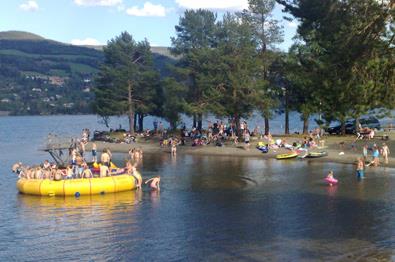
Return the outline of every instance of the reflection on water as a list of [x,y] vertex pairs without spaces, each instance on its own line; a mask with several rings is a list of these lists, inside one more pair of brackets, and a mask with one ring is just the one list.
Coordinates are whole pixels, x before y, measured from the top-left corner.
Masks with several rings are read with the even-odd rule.
[[[286,260],[333,259],[353,261],[357,259],[370,258],[391,260],[395,245],[393,216],[395,212],[394,197],[390,190],[394,184],[390,169],[384,175],[380,170],[368,172],[365,180],[359,181],[355,178],[352,166],[301,161],[266,161],[258,159],[223,157],[207,157],[178,155],[176,159],[167,154],[159,155],[146,154],[142,168],[142,175],[146,179],[156,175],[161,175],[161,191],[152,191],[147,187],[137,191],[75,198],[39,197],[14,194],[9,200],[15,204],[8,210],[2,209],[8,219],[3,221],[0,230],[0,257],[21,260],[54,260],[60,257],[64,260],[129,260],[132,256],[144,260],[210,260],[219,261],[233,259],[240,260]],[[337,186],[328,187],[323,180],[328,168],[333,169],[340,182]],[[124,155],[116,153],[115,162],[122,163]]]
[[[18,195],[15,186],[16,179],[9,171],[10,164],[17,158],[32,164],[46,157],[37,152],[37,138],[50,127],[36,123],[29,118],[22,118],[22,122],[15,121],[15,130],[1,130],[8,141],[2,144],[3,151],[11,153],[0,155],[0,187],[0,261],[39,261],[43,260],[84,261],[128,261],[132,260],[143,261],[201,260],[222,261],[227,260],[268,261],[366,261],[395,261],[395,197],[393,193],[395,173],[394,169],[372,168],[367,170],[365,179],[360,181],[356,179],[353,166],[302,160],[281,161],[252,158],[191,156],[179,154],[175,158],[168,154],[145,154],[141,169],[144,179],[161,175],[161,191],[152,191],[147,187],[139,191],[75,198],[53,198]],[[325,185],[323,178],[331,168],[340,184],[332,187]],[[25,141],[24,150],[13,150],[14,146],[29,131],[32,135],[31,145]],[[66,127],[78,121],[83,129],[84,117],[68,120]],[[122,165],[125,155],[115,154],[117,164]],[[65,123],[65,117],[54,118],[54,124]],[[17,131],[27,121],[30,130]]]

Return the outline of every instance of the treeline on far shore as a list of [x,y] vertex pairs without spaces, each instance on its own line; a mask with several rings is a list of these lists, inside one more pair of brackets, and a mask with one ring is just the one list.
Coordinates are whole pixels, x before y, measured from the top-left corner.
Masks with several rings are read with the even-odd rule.
[[[249,8],[240,12],[220,15],[208,10],[186,10],[175,27],[176,36],[172,38],[170,51],[177,59],[176,63],[168,66],[170,75],[162,79],[153,66],[150,44],[146,41],[137,42],[126,31],[110,40],[104,50],[104,62],[95,81],[95,100],[94,109],[107,123],[111,115],[128,115],[130,132],[134,132],[137,125],[141,130],[144,116],[151,115],[164,117],[174,129],[179,122],[181,113],[193,116],[195,127],[202,128],[203,115],[213,114],[219,117],[232,119],[235,125],[239,128],[240,120],[251,116],[252,112],[260,111],[265,121],[265,134],[270,131],[270,120],[274,111],[281,108],[287,115],[290,110],[300,112],[303,123],[303,132],[307,132],[309,127],[308,119],[311,115],[319,113],[324,119],[317,124],[324,125],[334,120],[341,121],[344,134],[346,120],[351,117],[358,121],[359,117],[376,108],[382,113],[389,112],[395,106],[395,24],[395,4],[391,1],[355,0],[313,1],[295,0],[249,0]],[[284,6],[284,18],[298,23],[297,34],[288,52],[280,52],[275,46],[283,41],[283,29],[279,21],[273,19],[272,13],[276,3]],[[286,117],[284,133],[289,133],[289,125]]]

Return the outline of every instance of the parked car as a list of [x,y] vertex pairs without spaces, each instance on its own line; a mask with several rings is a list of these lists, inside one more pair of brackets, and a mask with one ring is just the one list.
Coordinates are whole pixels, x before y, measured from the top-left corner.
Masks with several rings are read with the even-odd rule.
[[[371,129],[376,129],[378,130],[382,128],[378,119],[372,116],[368,116],[370,117],[362,118],[359,120],[361,125],[363,128],[367,127]],[[347,120],[345,124],[345,128],[346,134],[356,134],[355,120],[353,119],[349,119],[351,120]],[[341,125],[335,125],[337,126],[330,127],[325,130],[330,134],[341,134]]]

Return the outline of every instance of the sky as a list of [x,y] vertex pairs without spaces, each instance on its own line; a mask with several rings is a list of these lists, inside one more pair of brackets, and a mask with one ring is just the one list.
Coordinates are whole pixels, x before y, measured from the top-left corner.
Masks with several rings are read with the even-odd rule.
[[[174,27],[178,22],[185,9],[194,9],[203,8],[218,12],[219,16],[226,11],[239,11],[248,6],[248,0],[125,0],[2,0],[0,4],[0,31],[18,30],[31,32],[52,40],[79,45],[102,45],[122,32],[127,30],[137,40],[147,39],[152,46],[171,46],[170,37],[175,35]],[[292,38],[295,34],[297,26],[295,21],[286,21],[281,18],[286,14],[282,13],[281,7],[277,5],[272,16],[280,21],[284,27],[284,42],[277,47],[286,51],[292,43]]]

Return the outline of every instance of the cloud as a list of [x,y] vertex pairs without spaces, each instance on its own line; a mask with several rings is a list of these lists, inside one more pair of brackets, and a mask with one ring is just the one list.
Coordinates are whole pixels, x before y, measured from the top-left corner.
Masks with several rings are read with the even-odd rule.
[[134,6],[130,8],[127,9],[126,12],[128,15],[135,16],[155,16],[162,17],[166,16],[166,8],[159,4],[157,5],[153,4],[149,2],[146,2],[143,7],[144,8],[139,8],[138,6]]
[[248,0],[202,0],[198,1],[194,0],[176,0],[176,2],[181,8],[190,9],[196,9],[203,8],[201,9],[220,10],[238,10],[247,9],[248,7]]
[[71,44],[74,45],[101,45],[101,43],[97,40],[93,38],[86,38],[84,39],[75,39],[71,40]]
[[80,6],[116,6],[122,4],[123,0],[74,0],[74,3]]
[[36,1],[30,0],[25,3],[24,3],[19,6],[20,8],[21,9],[25,11],[31,11],[33,12],[38,10],[39,8],[39,7]]
[[295,21],[289,21],[288,23],[287,21],[287,26],[291,28],[297,28],[298,27],[298,23]]

